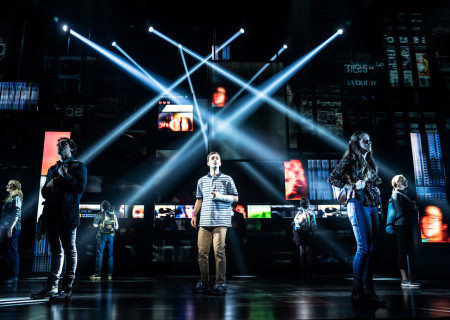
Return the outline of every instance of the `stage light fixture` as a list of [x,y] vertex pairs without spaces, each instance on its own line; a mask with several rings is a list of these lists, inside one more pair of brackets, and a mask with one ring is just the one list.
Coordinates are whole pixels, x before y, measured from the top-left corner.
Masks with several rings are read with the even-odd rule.
[[343,29],[340,29],[336,32],[338,32],[338,34],[343,34]]
[[182,45],[180,44],[177,46],[180,48],[182,48]]
[[112,45],[113,47],[116,46],[116,42],[112,42]]
[[283,46],[284,49],[287,49],[288,47],[285,43]]
[[242,27],[240,30],[241,33],[244,33],[245,31]]
[[67,32],[69,28],[68,29],[68,25],[64,25],[62,28],[64,32]]
[[152,31],[153,33],[154,28],[153,27],[149,27],[148,31],[151,33]]

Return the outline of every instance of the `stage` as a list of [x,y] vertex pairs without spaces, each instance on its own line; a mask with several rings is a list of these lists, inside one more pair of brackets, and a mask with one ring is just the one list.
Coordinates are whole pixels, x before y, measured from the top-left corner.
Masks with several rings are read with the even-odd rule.
[[159,276],[155,277],[116,278],[110,281],[104,280],[96,281],[80,278],[75,281],[73,299],[71,303],[52,305],[46,300],[29,300],[29,294],[40,290],[45,280],[41,278],[21,279],[17,285],[9,286],[2,285],[0,292],[0,319],[77,319],[81,320],[94,319],[281,319],[322,319],[377,318],[387,319],[402,318],[450,318],[450,289],[448,280],[432,280],[422,281],[422,288],[401,288],[399,278],[376,278],[375,283],[376,293],[387,300],[387,307],[374,310],[364,309],[352,309],[350,298],[351,278],[347,276],[322,277],[303,282],[294,276],[288,277],[234,277],[229,279],[227,295],[218,296],[206,293],[194,294],[192,290],[198,278],[194,276]]

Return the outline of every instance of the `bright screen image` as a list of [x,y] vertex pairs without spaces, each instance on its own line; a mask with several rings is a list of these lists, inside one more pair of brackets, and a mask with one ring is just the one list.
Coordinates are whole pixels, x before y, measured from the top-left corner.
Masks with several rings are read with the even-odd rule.
[[159,104],[158,127],[158,131],[169,131],[174,132],[189,131],[193,131],[193,107],[194,106],[190,105]]
[[212,107],[216,107],[220,108],[225,107],[228,100],[227,89],[223,86],[217,86],[214,91],[214,92],[212,96]]
[[176,210],[176,206],[174,205],[159,204],[155,204],[155,218],[170,217],[174,218],[176,214],[175,215]]
[[450,242],[450,238],[449,234],[448,225],[444,223],[443,214],[441,208],[437,206],[427,206],[424,211],[424,215],[421,217],[420,222],[421,234],[422,242],[429,242],[446,243]]
[[282,218],[294,218],[297,211],[298,211],[298,207],[294,205],[271,205],[271,215],[275,217],[276,216]]
[[189,204],[187,205],[176,205],[175,214],[175,218],[192,218],[192,215],[194,210],[194,206],[193,204]]
[[320,218],[325,218],[334,216],[336,217],[340,217],[341,215],[341,205],[337,205],[331,204],[333,205],[318,205],[317,208],[317,217]]
[[271,206],[269,205],[248,205],[248,211],[247,209],[248,214],[248,218],[271,218]]
[[144,217],[144,205],[120,205],[119,213],[119,217],[122,218],[128,218],[143,219]]
[[308,197],[308,187],[303,166],[300,160],[292,160],[288,162],[284,162],[285,180],[285,188],[286,200],[298,200]]
[[13,82],[0,82],[0,110],[27,111],[38,111],[39,89],[39,83]]
[[79,205],[80,213],[80,217],[83,218],[94,218],[97,213],[101,211],[100,204],[81,204]]

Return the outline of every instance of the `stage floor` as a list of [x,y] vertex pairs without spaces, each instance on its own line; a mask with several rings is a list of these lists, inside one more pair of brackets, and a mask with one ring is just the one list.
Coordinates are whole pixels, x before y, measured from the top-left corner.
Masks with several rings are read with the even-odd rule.
[[343,276],[321,277],[304,283],[295,277],[233,277],[229,279],[227,295],[217,296],[209,294],[193,294],[192,290],[198,278],[193,276],[157,276],[128,278],[121,277],[110,280],[95,281],[79,278],[75,281],[73,302],[54,305],[49,304],[48,300],[29,300],[29,295],[40,290],[45,280],[41,278],[22,279],[14,286],[2,285],[0,289],[0,320],[37,319],[72,319],[76,320],[99,319],[259,319],[334,319],[357,318],[437,318],[450,317],[450,280],[422,281],[422,288],[401,288],[399,278],[376,278],[375,287],[379,296],[387,299],[387,307],[375,310],[353,309],[350,302],[351,279]]

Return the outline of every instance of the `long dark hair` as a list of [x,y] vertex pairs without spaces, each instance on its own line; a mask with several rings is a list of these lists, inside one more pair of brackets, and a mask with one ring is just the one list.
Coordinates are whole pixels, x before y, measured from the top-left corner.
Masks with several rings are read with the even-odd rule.
[[372,151],[368,152],[365,158],[364,158],[362,149],[359,142],[367,133],[363,131],[357,131],[352,134],[349,140],[349,149],[345,153],[343,157],[344,158],[350,154],[354,154],[359,162],[359,169],[362,174],[364,180],[369,179],[371,170],[377,171],[377,167],[373,159]]

